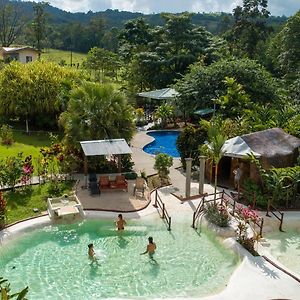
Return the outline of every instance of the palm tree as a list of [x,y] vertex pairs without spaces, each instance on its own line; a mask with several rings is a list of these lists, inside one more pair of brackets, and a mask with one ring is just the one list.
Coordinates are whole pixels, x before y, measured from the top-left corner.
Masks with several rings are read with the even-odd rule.
[[224,153],[222,149],[227,137],[221,133],[220,129],[215,125],[212,125],[208,130],[208,139],[209,145],[207,148],[207,153],[206,153],[209,159],[214,163],[215,167],[214,189],[214,204],[216,201],[217,179],[218,175],[218,165]]
[[164,128],[168,120],[169,120],[173,117],[174,113],[174,107],[171,105],[166,104],[162,104],[157,108],[156,113],[155,112],[156,117],[161,119],[161,124],[163,128]]
[[109,139],[112,138],[125,138],[128,142],[133,134],[134,128],[133,121],[134,113],[132,108],[127,102],[123,94],[117,91],[110,85],[101,85],[94,83],[87,82],[75,89],[71,93],[71,97],[69,102],[67,111],[60,116],[60,124],[63,126],[65,134],[65,141],[70,145],[78,145],[78,141],[83,140]]

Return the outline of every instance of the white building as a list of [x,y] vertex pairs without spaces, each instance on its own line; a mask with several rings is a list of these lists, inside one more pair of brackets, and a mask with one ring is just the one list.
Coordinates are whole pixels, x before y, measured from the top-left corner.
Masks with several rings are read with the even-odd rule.
[[22,63],[26,63],[34,61],[38,59],[38,50],[32,47],[25,46],[23,47],[0,47],[0,58],[4,60],[14,60],[18,61]]

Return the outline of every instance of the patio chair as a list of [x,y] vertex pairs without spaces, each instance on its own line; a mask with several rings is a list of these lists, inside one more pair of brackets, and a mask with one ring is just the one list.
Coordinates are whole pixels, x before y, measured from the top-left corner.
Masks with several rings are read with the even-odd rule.
[[145,178],[136,178],[136,181],[134,185],[133,195],[136,195],[137,192],[141,192],[143,197],[144,197],[144,193],[146,188],[146,183],[144,179]]
[[109,177],[107,176],[100,176],[99,181],[99,186],[100,192],[101,190],[110,189],[110,184]]
[[117,175],[115,181],[115,183],[118,189],[123,189],[127,191],[128,193],[128,185],[127,180],[126,180],[124,175]]

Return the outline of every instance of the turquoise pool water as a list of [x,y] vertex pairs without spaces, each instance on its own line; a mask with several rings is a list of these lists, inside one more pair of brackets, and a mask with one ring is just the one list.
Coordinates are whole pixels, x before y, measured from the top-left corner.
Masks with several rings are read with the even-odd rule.
[[266,237],[270,245],[268,249],[272,255],[280,262],[287,267],[292,271],[300,275],[300,230],[293,229],[293,230],[289,229],[284,232],[277,232],[269,233]]
[[179,131],[153,131],[155,132],[151,132],[147,133],[148,135],[153,137],[155,140],[145,146],[144,146],[143,150],[147,153],[152,154],[150,155],[155,155],[159,153],[164,153],[176,158],[179,158],[180,156],[176,146],[176,141],[178,137],[179,133]]
[[[90,220],[79,224],[54,226],[48,226],[23,235],[1,246],[0,253],[0,274],[11,281],[13,290],[18,290],[28,285],[30,289],[27,299],[85,299],[122,298],[187,297],[200,296],[218,292],[224,288],[237,263],[236,257],[225,249],[209,234],[202,232],[200,236],[187,224],[175,224],[169,233],[163,223],[159,220],[157,225],[150,222],[136,222],[130,221],[125,231],[121,236],[114,229],[112,222]],[[151,261],[147,255],[139,255],[145,250],[148,235],[153,236],[157,246],[155,257],[157,263]],[[87,245],[93,241],[99,260],[99,266],[91,264],[87,256]]]

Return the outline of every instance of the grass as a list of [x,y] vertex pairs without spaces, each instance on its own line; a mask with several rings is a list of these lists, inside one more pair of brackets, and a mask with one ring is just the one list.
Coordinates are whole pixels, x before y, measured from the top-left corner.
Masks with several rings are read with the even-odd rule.
[[50,146],[51,142],[48,133],[35,133],[29,135],[23,132],[15,131],[13,133],[13,137],[15,141],[11,146],[7,146],[0,144],[0,160],[8,156],[16,156],[20,152],[22,152],[24,158],[29,155],[32,155],[33,159],[37,158],[40,154],[40,147]]
[[[43,212],[47,210],[47,198],[52,195],[51,188],[52,186],[50,182],[45,184],[37,185],[17,189],[14,191],[8,191],[4,193],[4,198],[7,202],[7,219],[6,223],[10,224],[20,220],[40,215]],[[73,180],[59,183],[60,191],[60,196],[71,191],[74,184]],[[36,213],[32,209],[36,208],[40,211]]]
[[[60,63],[63,59],[67,65],[70,65],[71,61],[71,52],[69,51],[53,49],[45,49],[41,56],[41,58],[47,61],[58,63]],[[82,53],[72,52],[72,63],[76,65],[79,63],[81,67],[82,62],[86,59],[86,54]]]

